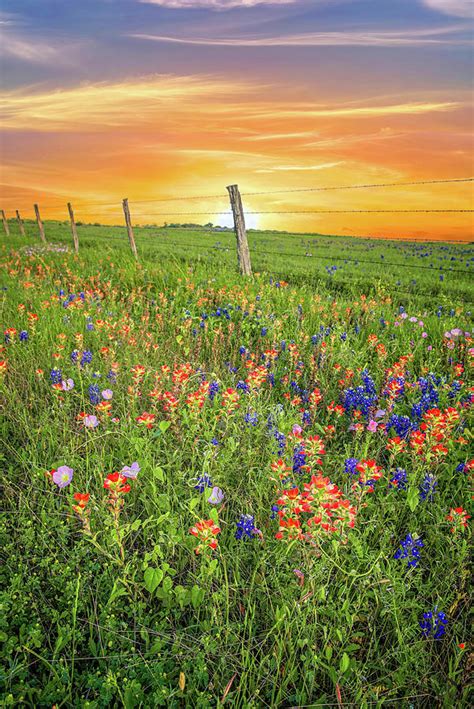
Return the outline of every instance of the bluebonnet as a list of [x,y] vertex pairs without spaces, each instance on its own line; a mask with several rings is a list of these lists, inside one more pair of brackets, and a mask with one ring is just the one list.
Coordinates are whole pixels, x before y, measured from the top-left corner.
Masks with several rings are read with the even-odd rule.
[[273,436],[275,439],[278,445],[277,452],[279,454],[283,453],[286,447],[286,436],[282,433],[275,429]]
[[394,472],[393,476],[390,481],[391,485],[401,490],[407,490],[407,475],[406,470],[401,468],[397,468]]
[[341,341],[345,342],[347,339],[347,334],[348,333],[345,332],[341,333],[340,337]]
[[301,473],[301,469],[306,465],[306,454],[302,446],[296,446],[294,450],[293,459],[293,473]]
[[219,390],[219,385],[217,381],[213,380],[210,384],[209,386],[208,395],[210,400],[213,401],[215,397]]
[[20,330],[19,337],[20,341],[27,341],[29,336],[27,331],[26,330],[22,330],[21,332]]
[[246,354],[246,347],[244,346],[240,346],[239,350],[239,354],[242,355]]
[[446,633],[445,628],[448,622],[445,612],[438,612],[436,606],[434,610],[423,613],[423,620],[419,621],[419,624],[424,636],[428,638],[439,639]]
[[239,390],[245,393],[249,393],[250,389],[249,385],[247,383],[242,380],[241,380],[237,383],[236,388]]
[[378,397],[377,397],[375,385],[367,370],[364,370],[361,375],[363,385],[355,388],[350,388],[344,391],[342,395],[342,401],[344,408],[347,412],[357,409],[361,411],[366,416],[368,416],[369,410],[376,404]]
[[394,559],[407,559],[407,563],[408,567],[415,567],[418,565],[420,558],[419,548],[425,547],[421,539],[422,538],[414,538],[411,534],[407,534],[406,538],[400,542],[400,546],[394,555]]
[[90,402],[91,404],[95,405],[99,404],[101,400],[101,396],[100,389],[98,385],[91,384],[88,389],[88,393]]
[[345,460],[344,473],[349,473],[356,476],[357,472],[356,467],[359,462],[360,461],[356,458],[349,458]]
[[406,438],[411,430],[415,429],[416,425],[412,423],[411,419],[407,416],[401,416],[394,413],[387,422],[386,428],[389,432],[390,428],[394,428],[398,436],[402,438]]
[[81,357],[80,363],[82,367],[86,365],[87,364],[91,363],[92,359],[92,352],[87,350],[84,350]]
[[279,510],[279,509],[278,505],[272,505],[270,519],[275,519]]
[[268,328],[264,327],[262,327],[261,332],[261,337],[266,336],[267,332],[268,332]]
[[218,446],[219,444],[219,442],[217,438],[213,437],[211,440],[211,444],[215,446]]
[[79,352],[78,350],[73,350],[71,353],[70,358],[72,363],[75,364],[77,363]]
[[246,539],[244,538],[253,539],[256,535],[256,531],[254,523],[254,516],[247,514],[243,514],[240,518],[236,523],[237,529],[235,533],[235,537],[237,540]]
[[62,380],[62,373],[60,369],[52,369],[50,372],[50,378],[53,384],[60,383]]
[[86,329],[89,331],[93,331],[94,330],[94,326],[93,322],[89,321],[86,325]]
[[433,501],[436,490],[437,483],[436,478],[432,475],[426,474],[424,478],[419,487],[419,493],[420,499],[424,501],[428,500],[431,502]]
[[200,493],[204,492],[205,488],[208,487],[208,488],[212,487],[212,482],[210,477],[208,474],[204,474],[197,479],[197,483],[194,487],[194,489],[198,490]]
[[310,412],[307,410],[305,410],[302,415],[302,422],[303,424],[308,426],[311,425],[311,419]]
[[245,414],[244,419],[246,424],[250,426],[250,425],[255,427],[257,425],[258,421],[258,414],[255,412],[249,412]]
[[458,381],[453,381],[451,385],[451,389],[448,394],[448,398],[453,399],[456,397],[457,393],[461,390],[462,384]]
[[111,370],[110,370],[107,375],[107,379],[112,382],[110,383],[116,383],[117,379],[117,374],[115,371]]

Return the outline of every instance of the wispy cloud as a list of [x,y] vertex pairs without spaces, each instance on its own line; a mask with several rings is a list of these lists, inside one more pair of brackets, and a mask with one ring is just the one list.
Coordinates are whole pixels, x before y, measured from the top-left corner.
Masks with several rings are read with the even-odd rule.
[[135,33],[129,36],[139,39],[151,41],[181,44],[230,47],[266,47],[339,46],[382,47],[397,47],[454,44],[469,44],[470,39],[459,34],[467,30],[467,24],[458,24],[444,27],[394,31],[380,30],[357,30],[314,32],[309,33],[259,37],[189,37]]
[[428,7],[441,13],[460,17],[473,18],[474,16],[474,6],[472,0],[423,0],[423,4]]
[[301,131],[303,132],[283,133],[267,133],[255,135],[246,136],[242,136],[240,139],[244,141],[255,142],[278,141],[284,141],[288,140],[306,138],[311,137],[317,135],[312,131]]
[[244,91],[248,93],[250,86],[233,82],[231,86],[226,80],[206,76],[184,77],[156,75],[117,83],[100,83],[83,85],[69,89],[37,92],[33,89],[6,91],[0,94],[0,105],[3,116],[3,127],[14,129],[30,128],[38,130],[73,130],[90,126],[100,130],[137,125],[153,124],[159,117],[163,125],[170,110],[191,116],[195,123],[197,108],[214,103],[220,111],[226,99],[234,98]]
[[240,8],[249,8],[261,5],[277,5],[294,4],[300,0],[138,0],[146,4],[152,4],[175,9],[179,9],[200,8],[210,10],[222,10]]
[[[150,126],[175,135],[196,129],[196,114],[202,117],[204,131],[225,134],[228,128],[235,127],[237,117],[241,127],[247,124],[255,140],[263,144],[267,137],[271,140],[269,128],[274,120],[274,135],[283,139],[282,122],[291,119],[298,122],[293,133],[314,134],[314,127],[304,123],[319,118],[350,119],[392,116],[413,116],[436,112],[452,111],[465,106],[463,102],[434,99],[389,103],[389,98],[372,99],[368,102],[321,104],[280,99],[261,99],[272,94],[274,88],[258,83],[229,81],[219,76],[182,76],[154,75],[115,83],[88,84],[60,90],[39,90],[32,87],[28,89],[4,91],[0,96],[3,126],[7,129],[30,129],[38,131],[82,131],[91,128],[97,131],[107,131],[114,128],[150,130]],[[255,132],[255,125],[262,124],[266,129]]]
[[[0,55],[4,57],[12,57],[24,61],[39,64],[49,64],[58,60],[60,53],[60,49],[44,42],[40,42],[11,33],[3,31],[0,38]],[[10,25],[10,20],[3,20],[0,24],[5,25]]]
[[344,161],[338,161],[334,162],[329,162],[312,165],[277,165],[271,168],[259,169],[254,172],[258,173],[290,172],[303,172],[310,171],[308,172],[323,170],[333,168],[344,164]]
[[314,107],[308,104],[286,108],[280,105],[276,114],[274,109],[263,110],[255,114],[262,118],[278,117],[279,119],[294,118],[319,118],[334,117],[361,118],[387,116],[406,115],[414,116],[427,113],[456,110],[464,104],[457,102],[411,102],[399,104],[362,106],[348,106]]

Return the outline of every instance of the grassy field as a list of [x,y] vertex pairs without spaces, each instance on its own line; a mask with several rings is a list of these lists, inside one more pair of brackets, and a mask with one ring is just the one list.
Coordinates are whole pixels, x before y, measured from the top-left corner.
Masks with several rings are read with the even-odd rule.
[[200,230],[136,228],[139,265],[131,257],[123,227],[80,226],[80,256],[58,249],[71,241],[68,224],[45,222],[49,248],[40,245],[34,224],[27,223],[27,237],[0,237],[3,341],[0,363],[2,457],[0,689],[3,706],[123,707],[468,707],[471,659],[468,610],[470,521],[467,516],[472,495],[472,268],[474,249],[471,245],[384,241],[262,232],[248,234],[256,277],[247,281],[237,276],[234,235]]

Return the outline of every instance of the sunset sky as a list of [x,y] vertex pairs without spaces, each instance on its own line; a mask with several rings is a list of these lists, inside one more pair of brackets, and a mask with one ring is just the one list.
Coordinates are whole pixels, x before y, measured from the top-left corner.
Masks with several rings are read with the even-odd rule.
[[[472,144],[472,0],[76,0],[3,0],[0,12],[2,79],[1,205],[11,217],[14,208],[31,218],[33,201],[40,204],[44,218],[66,218],[66,201],[72,201],[78,220],[122,223],[120,200],[128,196],[135,223],[193,222],[229,224],[226,184],[238,183],[243,193],[314,187],[466,177],[474,176]],[[326,233],[472,239],[472,214],[258,215],[259,211],[283,211],[321,209],[472,209],[473,183],[364,190],[244,196],[248,226]],[[152,203],[149,199],[179,196],[223,195],[213,199]]]

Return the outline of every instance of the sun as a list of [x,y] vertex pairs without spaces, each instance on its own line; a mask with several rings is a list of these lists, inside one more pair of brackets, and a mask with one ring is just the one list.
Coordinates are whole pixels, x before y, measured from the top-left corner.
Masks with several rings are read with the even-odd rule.
[[[223,227],[234,227],[234,223],[232,214],[218,214],[215,218],[215,223]],[[245,223],[247,229],[258,229],[259,219],[259,214],[245,214]]]

